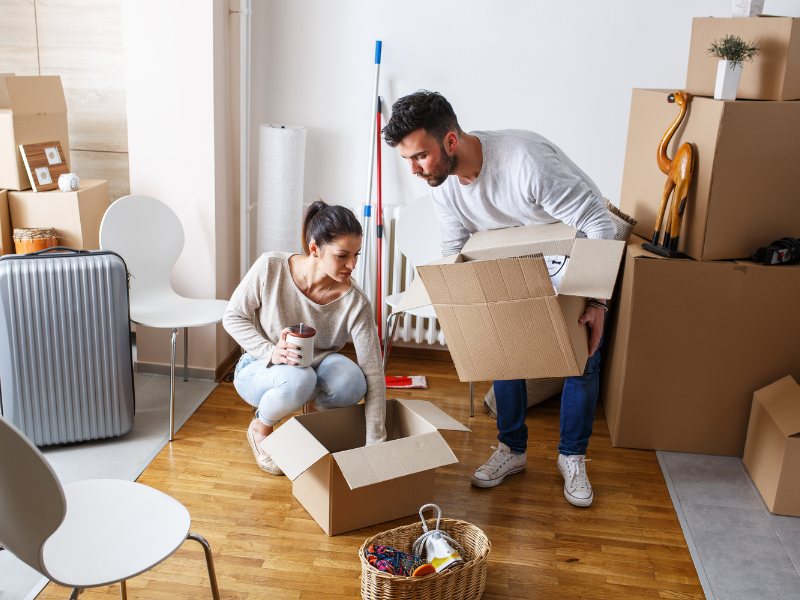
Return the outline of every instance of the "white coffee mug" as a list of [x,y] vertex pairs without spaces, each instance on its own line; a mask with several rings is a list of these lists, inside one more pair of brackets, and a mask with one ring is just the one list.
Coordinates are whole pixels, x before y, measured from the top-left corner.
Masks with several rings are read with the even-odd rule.
[[58,180],[58,185],[61,190],[65,192],[73,191],[77,190],[80,185],[80,180],[77,174],[72,173],[61,174]]
[[[301,356],[296,362],[298,367],[308,367],[313,363],[314,345],[316,330],[309,326],[301,323],[299,326],[290,326],[290,332],[287,334],[286,339],[290,350],[295,352]],[[295,364],[290,362],[289,364]]]

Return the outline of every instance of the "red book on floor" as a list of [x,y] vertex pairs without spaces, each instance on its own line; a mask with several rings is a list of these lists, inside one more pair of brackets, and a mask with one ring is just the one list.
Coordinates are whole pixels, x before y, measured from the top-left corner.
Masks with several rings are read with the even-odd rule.
[[427,389],[427,382],[425,376],[402,376],[398,377],[394,376],[385,376],[386,386],[389,389]]

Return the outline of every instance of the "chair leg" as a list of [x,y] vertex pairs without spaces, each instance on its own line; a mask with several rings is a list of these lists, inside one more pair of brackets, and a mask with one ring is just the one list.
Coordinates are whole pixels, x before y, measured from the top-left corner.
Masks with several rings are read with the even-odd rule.
[[178,328],[173,328],[172,332],[171,347],[170,381],[170,411],[169,434],[169,440],[170,442],[174,440],[174,411],[175,389],[175,364],[176,344],[176,340],[178,332]]
[[389,355],[392,345],[398,320],[402,313],[396,312],[389,315],[386,326],[385,334],[383,358],[383,368],[385,373]]
[[220,600],[220,597],[217,582],[210,545],[208,543],[202,536],[195,534],[189,533],[186,539],[191,539],[200,543],[203,547],[206,559],[209,576],[211,591],[212,589],[212,596],[214,600]]
[[474,417],[474,391],[473,382],[470,382],[470,417]]
[[121,600],[127,600],[127,592],[126,581],[124,581],[126,580],[120,581],[120,596]]
[[184,332],[184,382],[188,382],[188,327],[184,327]]
[[77,600],[80,594],[84,591],[83,588],[73,588],[73,589],[70,595],[69,600]]

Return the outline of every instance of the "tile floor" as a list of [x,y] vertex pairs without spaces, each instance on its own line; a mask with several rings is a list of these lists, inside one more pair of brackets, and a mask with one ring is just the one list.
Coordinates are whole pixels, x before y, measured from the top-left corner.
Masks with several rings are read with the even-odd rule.
[[771,515],[740,458],[668,452],[656,452],[708,600],[800,599],[800,518]]

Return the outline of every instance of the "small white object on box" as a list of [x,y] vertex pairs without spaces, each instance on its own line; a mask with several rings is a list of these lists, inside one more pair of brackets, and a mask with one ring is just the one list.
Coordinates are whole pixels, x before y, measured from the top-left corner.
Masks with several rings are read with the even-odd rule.
[[67,173],[59,176],[58,185],[62,192],[67,192],[74,191],[78,189],[80,185],[80,179],[77,174],[73,173]]

